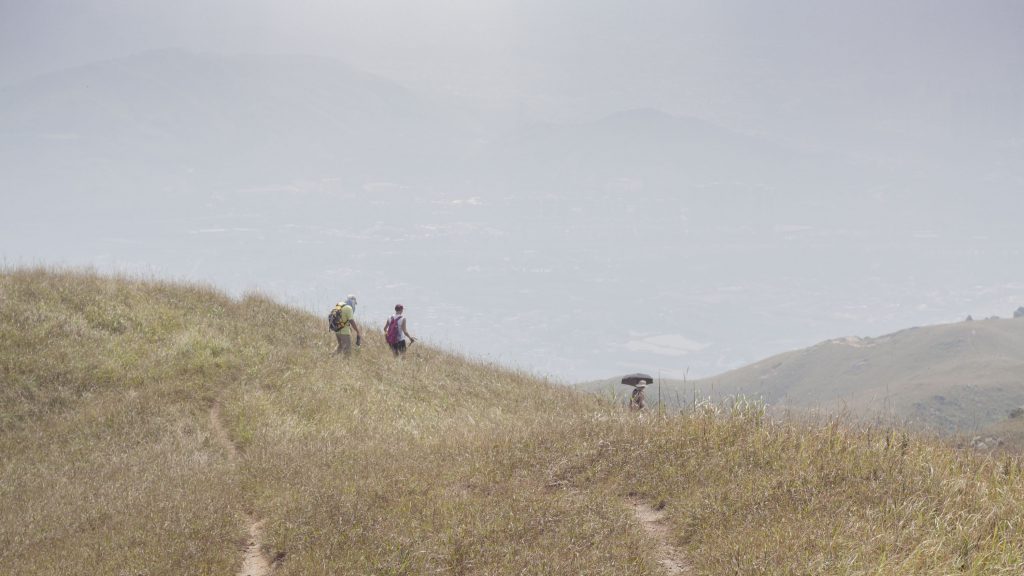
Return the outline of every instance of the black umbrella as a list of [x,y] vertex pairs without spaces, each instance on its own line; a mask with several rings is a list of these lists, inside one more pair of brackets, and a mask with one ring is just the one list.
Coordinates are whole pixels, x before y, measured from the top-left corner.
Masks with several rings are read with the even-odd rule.
[[640,373],[628,374],[622,378],[621,383],[627,385],[636,386],[640,384],[648,385],[654,383],[654,378],[648,374]]

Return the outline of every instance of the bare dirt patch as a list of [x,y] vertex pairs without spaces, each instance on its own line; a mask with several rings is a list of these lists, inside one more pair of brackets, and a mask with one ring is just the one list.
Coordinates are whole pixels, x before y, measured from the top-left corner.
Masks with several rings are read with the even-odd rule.
[[671,539],[668,525],[665,521],[666,515],[665,510],[657,510],[644,502],[634,499],[630,503],[637,519],[648,534],[657,544],[657,561],[664,569],[666,574],[673,575],[685,575],[693,573],[692,568],[686,560],[683,554],[670,543]]
[[244,554],[242,567],[236,576],[269,576],[275,564],[263,550],[262,545],[262,533],[263,521],[255,521],[249,518],[249,537]]

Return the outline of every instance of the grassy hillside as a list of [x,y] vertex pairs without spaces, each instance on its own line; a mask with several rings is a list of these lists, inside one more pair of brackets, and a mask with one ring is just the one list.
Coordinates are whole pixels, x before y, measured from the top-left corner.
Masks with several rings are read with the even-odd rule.
[[394,360],[376,334],[348,361],[330,356],[331,340],[321,319],[254,296],[236,300],[202,287],[39,270],[15,270],[0,277],[0,574],[232,574],[241,569],[247,543],[255,537],[274,574],[674,574],[687,569],[696,574],[1020,574],[1024,547],[1018,520],[1024,512],[1024,480],[1019,459],[968,454],[894,430],[770,421],[758,406],[715,407],[703,404],[677,415],[636,414],[596,397],[417,345],[403,362]]
[[[810,348],[782,354],[715,377],[690,382],[668,381],[662,383],[662,396],[667,403],[690,402],[694,389],[720,397],[739,395],[759,398],[773,405],[830,410],[848,410],[861,415],[882,415],[947,432],[978,430],[1006,418],[1010,409],[1024,404],[1024,319],[992,319],[910,329],[877,338],[846,338],[827,341]],[[615,387],[606,382],[587,385],[587,389],[603,392]]]

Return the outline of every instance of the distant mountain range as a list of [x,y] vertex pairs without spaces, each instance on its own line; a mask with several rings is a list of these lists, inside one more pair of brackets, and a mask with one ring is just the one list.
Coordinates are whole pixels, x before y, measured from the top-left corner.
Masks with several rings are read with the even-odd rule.
[[351,68],[335,60],[306,56],[225,56],[168,50],[143,53],[129,58],[93,64],[43,76],[0,91],[0,144],[4,145],[6,176],[4,184],[36,189],[47,188],[49,174],[73,174],[77,181],[106,184],[108,190],[119,183],[132,184],[131,196],[162,191],[167,184],[178,194],[197,186],[256,185],[344,173],[353,178],[378,178],[382,175],[422,178],[435,171],[447,153],[473,139],[473,120],[447,106],[412,93],[384,79]]
[[[742,135],[701,121],[673,117],[655,110],[626,111],[591,123],[556,125],[519,123],[514,118],[413,92],[388,80],[330,59],[310,56],[222,55],[163,49],[52,73],[0,89],[0,187],[9,210],[46,215],[59,229],[82,222],[115,225],[159,215],[189,217],[212,199],[237,191],[331,180],[334,191],[362,192],[381,183],[430,195],[454,193],[494,200],[513,194],[519,199],[554,194],[567,204],[620,183],[644,186],[639,201],[651,195],[677,197],[681,189],[715,204],[722,194],[755,195],[769,187],[785,191],[772,199],[783,210],[806,192],[807,168],[824,164],[766,140]],[[699,186],[714,186],[714,193],[700,194]]]
[[[945,432],[979,430],[1006,420],[1011,409],[1024,405],[1024,319],[990,319],[908,329],[876,338],[836,338],[805,349],[780,354],[715,377],[691,381],[666,380],[661,383],[661,396],[668,405],[692,401],[693,396],[708,395],[720,399],[734,395],[761,399],[771,406],[831,412],[850,412],[860,416],[893,418]],[[628,387],[609,380],[598,383],[590,383],[580,386],[595,392],[613,391],[622,396]],[[657,394],[657,387],[649,389],[649,398]]]
[[353,290],[372,295],[360,313],[383,319],[397,301],[416,311],[417,334],[486,357],[572,381],[656,365],[706,376],[846,330],[879,334],[899,326],[947,321],[971,310],[988,310],[1014,297],[1016,275],[1004,265],[1019,257],[1019,150],[1010,147],[1004,157],[921,168],[864,160],[829,149],[794,147],[784,134],[731,130],[709,121],[649,108],[629,109],[583,121],[540,124],[509,110],[480,110],[456,98],[427,95],[337,61],[312,56],[230,55],[163,50],[71,68],[0,88],[0,259],[10,263],[63,263],[213,282],[234,293],[256,288],[305,307],[318,308]]

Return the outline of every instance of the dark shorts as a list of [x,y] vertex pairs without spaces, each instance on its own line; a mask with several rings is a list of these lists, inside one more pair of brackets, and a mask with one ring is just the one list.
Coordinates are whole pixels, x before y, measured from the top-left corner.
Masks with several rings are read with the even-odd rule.
[[390,347],[394,355],[398,356],[399,355],[405,353],[407,347],[407,343],[404,339],[394,344],[389,344]]

